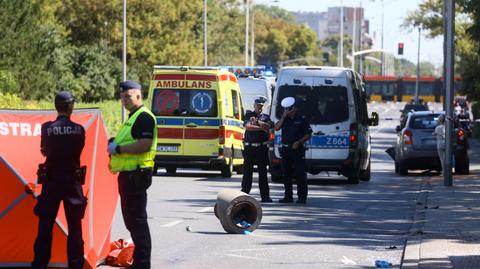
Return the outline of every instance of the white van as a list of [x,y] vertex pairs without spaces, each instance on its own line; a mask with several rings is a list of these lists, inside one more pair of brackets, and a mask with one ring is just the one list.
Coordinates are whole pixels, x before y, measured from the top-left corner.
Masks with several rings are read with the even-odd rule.
[[267,98],[267,101],[264,106],[263,111],[267,112],[269,111],[272,97],[272,87],[273,89],[272,83],[267,80],[258,78],[248,77],[238,77],[238,83],[240,87],[243,108],[247,111],[247,110],[254,111],[254,100],[260,96]]
[[[346,68],[306,66],[302,67],[287,67],[282,69],[278,77],[273,97],[270,116],[274,122],[278,121],[283,112],[280,104],[282,99],[289,96],[294,97],[300,114],[306,116],[312,128],[312,137],[306,144],[307,150],[305,154],[307,173],[316,174],[322,171],[335,171],[347,177],[349,183],[358,184],[359,180],[370,181],[370,159],[371,151],[369,126],[378,125],[378,116],[377,112],[372,112],[371,118],[368,118],[367,105],[367,97],[361,76],[353,70]],[[282,181],[279,148],[281,144],[281,130],[276,132],[274,142],[270,152],[270,171],[273,181],[277,182]]]

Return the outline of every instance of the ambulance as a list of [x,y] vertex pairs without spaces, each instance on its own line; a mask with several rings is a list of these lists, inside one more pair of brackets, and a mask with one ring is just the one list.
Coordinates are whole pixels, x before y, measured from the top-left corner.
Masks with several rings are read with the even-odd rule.
[[158,141],[155,160],[155,172],[160,168],[165,168],[168,174],[175,174],[178,167],[199,168],[210,170],[219,170],[224,178],[230,178],[234,170],[240,174],[243,168],[243,111],[239,87],[236,76],[232,73],[215,67],[200,67],[154,66],[153,74],[150,82],[148,102],[151,106],[151,110],[156,117],[158,132]]

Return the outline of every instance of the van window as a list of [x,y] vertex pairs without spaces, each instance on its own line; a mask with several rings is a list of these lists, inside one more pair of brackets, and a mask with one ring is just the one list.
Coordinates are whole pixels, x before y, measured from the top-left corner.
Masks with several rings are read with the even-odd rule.
[[239,103],[239,99],[238,92],[233,90],[231,92],[232,94],[233,114],[235,118],[240,119],[241,112],[240,110]]
[[216,91],[212,90],[203,90],[190,89],[186,90],[182,89],[154,89],[152,111],[157,116],[168,116],[203,117],[217,117],[217,102]]
[[[346,87],[336,86],[320,86],[316,87],[302,86],[290,86],[286,85],[279,88],[279,93],[277,96],[277,103],[280,104],[282,99],[286,97],[291,96],[295,98],[300,114],[305,115],[309,120],[311,124],[331,124],[341,122],[348,120],[349,115],[348,104],[348,95]],[[280,105],[276,107],[275,114],[277,118],[281,117],[283,110]]]

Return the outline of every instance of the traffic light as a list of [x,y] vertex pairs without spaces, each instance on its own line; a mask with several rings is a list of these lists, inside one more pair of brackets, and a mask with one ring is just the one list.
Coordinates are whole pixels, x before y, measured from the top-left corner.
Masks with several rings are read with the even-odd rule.
[[404,45],[404,44],[405,43],[401,42],[399,43],[398,44],[398,55],[403,55]]

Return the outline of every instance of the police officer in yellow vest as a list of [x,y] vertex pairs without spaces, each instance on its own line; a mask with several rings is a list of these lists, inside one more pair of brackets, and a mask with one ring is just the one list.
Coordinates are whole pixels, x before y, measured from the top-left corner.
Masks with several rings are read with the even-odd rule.
[[147,218],[146,205],[147,207],[147,190],[152,182],[154,159],[156,153],[157,137],[157,130],[155,121],[155,117],[150,110],[143,106],[142,101],[141,85],[133,81],[125,81],[120,84],[121,93],[120,93],[122,104],[129,113],[127,121],[123,123],[116,137],[110,140],[108,147],[108,151],[111,156],[109,167],[112,172],[119,172],[118,181],[122,213],[126,227],[131,234],[135,247],[133,257],[134,261],[130,268],[150,268],[151,252],[151,238]]

